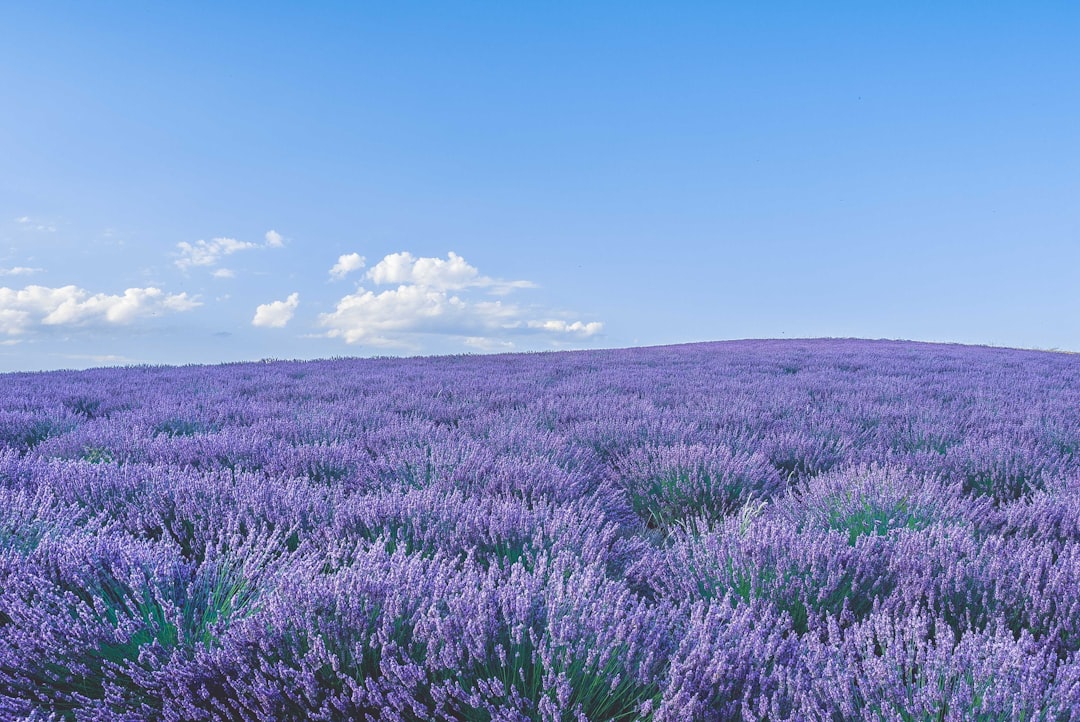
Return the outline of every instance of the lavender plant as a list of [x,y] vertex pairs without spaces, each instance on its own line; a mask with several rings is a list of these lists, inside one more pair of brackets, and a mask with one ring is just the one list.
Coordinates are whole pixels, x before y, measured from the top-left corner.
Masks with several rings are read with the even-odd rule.
[[738,342],[590,352],[111,369],[0,376],[0,719],[44,721],[453,720],[540,722],[595,720],[1080,720],[1080,359],[1066,354],[893,342],[822,340]]

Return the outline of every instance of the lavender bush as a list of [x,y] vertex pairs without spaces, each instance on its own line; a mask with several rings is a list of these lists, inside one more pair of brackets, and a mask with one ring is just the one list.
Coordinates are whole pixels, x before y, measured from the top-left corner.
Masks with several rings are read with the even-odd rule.
[[1067,354],[908,343],[837,340],[715,343],[642,349],[519,355],[128,368],[0,376],[0,720],[462,720],[516,722],[603,720],[1080,720],[1080,359]]

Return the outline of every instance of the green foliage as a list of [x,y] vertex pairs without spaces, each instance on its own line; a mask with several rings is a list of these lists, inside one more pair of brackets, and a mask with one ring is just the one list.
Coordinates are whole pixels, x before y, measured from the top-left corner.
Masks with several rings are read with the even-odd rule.
[[103,408],[103,401],[99,398],[92,397],[83,395],[70,398],[64,402],[64,406],[73,414],[88,420],[94,419],[103,416],[107,416]]
[[[454,708],[455,718],[471,722],[492,722],[496,719],[491,710],[511,710],[530,722],[552,719],[541,713],[540,706],[544,699],[559,707],[558,686],[564,686],[569,691],[561,708],[560,722],[572,722],[582,718],[593,720],[638,720],[644,722],[652,718],[639,713],[646,702],[659,700],[660,690],[655,685],[643,684],[635,680],[631,670],[626,668],[625,647],[614,647],[602,662],[599,657],[573,655],[562,649],[549,653],[550,667],[544,667],[534,633],[527,632],[515,638],[508,633],[488,648],[486,664],[479,665],[459,678],[466,691],[473,693],[483,689],[484,706],[459,704]],[[557,679],[562,684],[551,684]]]
[[49,531],[49,525],[41,519],[9,519],[0,515],[0,551],[11,550],[24,554],[32,553]]
[[206,433],[212,430],[210,426],[200,421],[177,418],[172,418],[161,421],[154,426],[153,430],[156,435],[164,435],[172,437],[194,436],[194,435]]
[[863,498],[860,505],[843,504],[835,506],[829,510],[827,518],[827,527],[847,534],[849,544],[853,546],[861,536],[884,536],[893,530],[902,529],[918,530],[927,528],[933,522],[932,518],[921,510],[911,506],[906,498],[891,500]]
[[647,528],[667,534],[688,524],[716,524],[753,501],[758,480],[736,473],[715,472],[704,466],[689,466],[677,465],[630,484],[628,489],[631,505],[636,515],[644,521]]
[[256,540],[247,548],[230,550],[222,546],[198,567],[182,564],[154,569],[146,561],[110,561],[108,554],[87,561],[91,568],[76,578],[64,572],[56,580],[56,596],[48,603],[57,605],[57,612],[71,618],[73,625],[67,654],[39,662],[25,677],[34,687],[31,697],[44,697],[63,719],[82,719],[80,710],[94,709],[111,719],[158,718],[162,709],[164,692],[154,676],[165,663],[177,657],[191,659],[201,651],[219,649],[230,626],[258,612],[262,598],[273,583],[273,563],[281,551],[272,541]]
[[964,475],[962,481],[964,493],[977,497],[989,497],[997,506],[1029,497],[1034,493],[1044,488],[1045,481],[1040,474],[1017,470],[984,469],[970,471]]
[[63,426],[50,419],[38,419],[19,429],[5,440],[15,448],[29,451],[50,437],[61,433],[65,430]]
[[189,593],[183,599],[180,618],[185,642],[191,648],[198,646],[209,649],[220,644],[220,636],[231,622],[250,616],[257,611],[260,594],[260,588],[246,577],[240,562],[227,558],[218,562],[205,565],[199,571]]
[[82,456],[82,460],[92,464],[111,463],[115,460],[112,452],[104,447],[86,447]]

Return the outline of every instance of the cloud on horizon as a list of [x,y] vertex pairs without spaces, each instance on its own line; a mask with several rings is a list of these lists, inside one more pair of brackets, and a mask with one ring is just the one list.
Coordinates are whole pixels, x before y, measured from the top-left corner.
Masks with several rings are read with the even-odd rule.
[[85,326],[97,323],[111,325],[127,325],[138,319],[165,313],[188,311],[201,305],[200,301],[186,293],[168,294],[156,287],[128,288],[121,294],[92,293],[77,286],[50,287],[31,285],[19,290],[0,286],[0,333],[10,336],[21,336],[41,326]]
[[[262,238],[247,240],[224,237],[159,246],[155,258],[194,278],[170,282],[158,277],[152,260],[140,268],[111,265],[108,272],[133,279],[108,291],[87,278],[101,269],[69,257],[63,248],[34,249],[40,256],[10,257],[0,269],[0,344],[55,343],[63,353],[118,354],[116,341],[138,345],[144,329],[163,327],[159,322],[200,307],[213,307],[213,313],[193,313],[185,324],[168,326],[178,334],[173,344],[179,358],[198,357],[198,332],[295,329],[295,335],[265,334],[267,342],[301,344],[303,338],[322,339],[320,348],[353,347],[362,353],[442,353],[468,350],[490,352],[580,346],[600,336],[606,329],[599,319],[587,317],[530,294],[536,282],[487,274],[454,251],[431,257],[404,250],[377,255],[370,262],[359,252],[335,253],[325,266],[314,253],[301,264],[299,254],[269,254],[256,272],[244,272],[243,254],[291,245],[289,240],[276,231],[267,231]],[[326,281],[346,281],[348,287],[336,289]],[[239,357],[245,350],[238,346],[227,353]],[[302,299],[310,313],[299,314]]]
[[457,338],[463,345],[483,350],[513,350],[515,337],[542,337],[555,342],[590,338],[600,333],[604,325],[597,321],[566,320],[565,314],[509,303],[490,296],[504,296],[519,289],[536,287],[531,281],[505,281],[484,276],[455,252],[449,252],[447,258],[415,257],[409,252],[388,254],[367,272],[366,276],[375,286],[397,285],[378,292],[361,287],[340,299],[333,312],[321,314],[318,322],[327,337],[343,339],[346,343],[385,347],[418,348],[421,337],[431,334]]

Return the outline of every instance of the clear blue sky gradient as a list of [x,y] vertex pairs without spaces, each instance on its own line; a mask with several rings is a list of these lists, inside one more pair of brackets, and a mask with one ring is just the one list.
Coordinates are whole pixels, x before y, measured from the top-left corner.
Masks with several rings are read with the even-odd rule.
[[[1080,5],[1073,3],[240,3],[25,3],[0,10],[0,262],[0,287],[0,370],[154,363],[645,345],[715,339],[830,336],[930,340],[1080,350]],[[348,294],[397,292],[365,275],[384,255],[445,259],[454,251],[486,278],[533,283],[496,297],[490,284],[461,289],[466,304],[509,303],[506,328],[436,315],[350,341],[325,320]],[[54,289],[73,285],[89,296],[152,288],[202,304],[111,320],[89,312],[68,322],[46,323],[13,296],[30,285]],[[206,267],[180,268],[178,244],[224,237],[262,246],[271,228],[284,238],[283,246],[245,249]],[[299,305],[284,327],[254,327],[255,307],[298,293]],[[367,267],[334,282],[327,274],[341,254],[364,255]],[[548,332],[538,326],[550,320],[603,324],[597,333]],[[228,267],[233,278],[214,278],[212,270]]]

